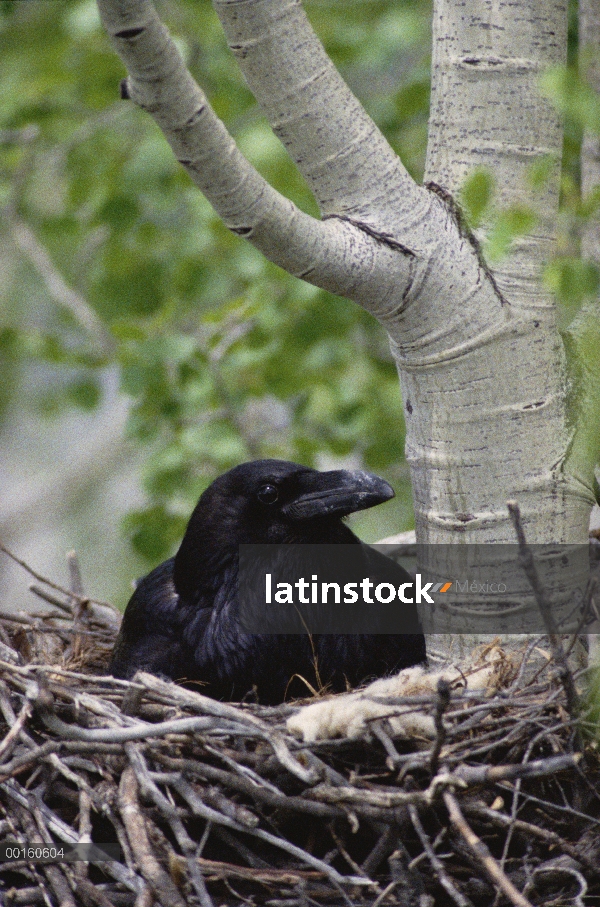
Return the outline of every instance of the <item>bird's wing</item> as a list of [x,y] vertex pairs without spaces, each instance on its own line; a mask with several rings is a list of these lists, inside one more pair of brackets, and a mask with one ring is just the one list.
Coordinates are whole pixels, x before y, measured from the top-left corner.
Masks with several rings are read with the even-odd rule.
[[139,583],[126,609],[112,655],[109,671],[115,677],[130,679],[139,669],[170,677],[178,677],[184,672],[190,660],[190,656],[181,640],[181,633],[178,619],[180,603],[172,581],[173,559],[169,559],[155,569]]

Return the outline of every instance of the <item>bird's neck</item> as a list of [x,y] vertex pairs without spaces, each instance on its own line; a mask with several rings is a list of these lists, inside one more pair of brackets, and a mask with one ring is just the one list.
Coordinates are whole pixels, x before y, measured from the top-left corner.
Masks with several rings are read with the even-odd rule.
[[281,524],[270,532],[261,531],[232,537],[212,530],[209,521],[203,522],[196,520],[189,527],[174,560],[174,582],[177,592],[184,600],[191,601],[216,591],[220,587],[225,571],[237,570],[240,544],[306,544],[319,545],[342,544],[356,544],[360,541],[340,519],[313,521],[309,527],[302,523]]
[[214,592],[221,582],[223,573],[237,561],[237,546],[218,544],[212,539],[203,537],[205,533],[188,531],[174,559],[174,571],[173,575],[175,587],[180,597],[189,601],[205,593]]

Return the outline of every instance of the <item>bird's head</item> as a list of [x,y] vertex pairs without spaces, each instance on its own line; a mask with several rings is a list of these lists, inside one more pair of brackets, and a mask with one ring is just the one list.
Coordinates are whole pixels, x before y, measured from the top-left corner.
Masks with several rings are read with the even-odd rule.
[[322,472],[291,462],[269,459],[249,462],[235,467],[215,480],[203,493],[193,513],[175,561],[175,583],[179,592],[186,585],[198,582],[200,572],[210,563],[211,569],[222,566],[236,556],[239,544],[324,543],[349,542],[355,539],[341,521],[343,517],[386,501],[395,496],[392,487],[380,477],[363,471],[338,470]]

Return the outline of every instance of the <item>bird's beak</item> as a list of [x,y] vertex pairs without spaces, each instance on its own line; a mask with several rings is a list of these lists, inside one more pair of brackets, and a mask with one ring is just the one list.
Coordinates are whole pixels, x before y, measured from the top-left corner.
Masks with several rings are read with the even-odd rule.
[[303,477],[303,490],[297,497],[282,508],[283,512],[288,518],[296,520],[305,520],[322,517],[342,517],[351,513],[372,507],[393,498],[395,493],[390,485],[380,477],[361,471],[353,471],[339,470],[321,473],[311,473]]

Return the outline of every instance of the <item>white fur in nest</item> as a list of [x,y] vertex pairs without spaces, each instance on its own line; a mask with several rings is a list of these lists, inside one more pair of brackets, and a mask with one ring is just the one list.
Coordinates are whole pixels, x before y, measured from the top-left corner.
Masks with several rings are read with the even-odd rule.
[[431,738],[435,736],[434,720],[429,711],[422,711],[416,706],[392,705],[375,701],[373,697],[409,697],[435,694],[439,680],[443,679],[452,684],[459,682],[461,686],[473,690],[491,689],[498,686],[500,680],[497,661],[466,669],[467,676],[453,667],[438,671],[429,671],[422,667],[408,668],[395,675],[375,681],[359,692],[338,695],[303,707],[286,721],[288,730],[306,743],[339,737],[356,738],[369,734],[368,725],[370,721],[386,718],[393,736]]

